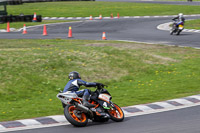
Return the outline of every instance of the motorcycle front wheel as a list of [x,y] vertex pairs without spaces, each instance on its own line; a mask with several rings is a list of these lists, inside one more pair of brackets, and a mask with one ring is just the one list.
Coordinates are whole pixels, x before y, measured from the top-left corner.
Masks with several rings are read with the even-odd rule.
[[87,118],[86,114],[77,109],[74,105],[67,105],[64,110],[64,114],[66,118],[71,124],[75,126],[80,127],[86,126],[88,122],[88,118]]
[[108,110],[108,114],[110,115],[110,119],[114,120],[112,121],[120,122],[124,120],[124,115],[123,111],[118,105],[113,103],[113,105],[114,105],[116,109],[113,108],[113,109]]

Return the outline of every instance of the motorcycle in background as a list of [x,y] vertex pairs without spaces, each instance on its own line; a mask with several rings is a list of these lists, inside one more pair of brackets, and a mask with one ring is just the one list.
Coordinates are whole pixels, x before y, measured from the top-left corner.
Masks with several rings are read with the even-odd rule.
[[174,35],[172,34],[175,33],[177,35],[181,34],[180,33],[184,28],[184,22],[183,21],[179,21],[178,23],[178,21],[174,21],[172,27],[171,32],[170,30],[170,35]]

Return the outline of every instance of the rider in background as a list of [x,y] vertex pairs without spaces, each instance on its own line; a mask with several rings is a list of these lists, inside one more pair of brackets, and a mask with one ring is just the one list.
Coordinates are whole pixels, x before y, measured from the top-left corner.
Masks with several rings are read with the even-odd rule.
[[[92,92],[88,89],[81,90],[79,91],[80,86],[91,87],[95,87],[101,84],[101,83],[88,82],[81,80],[81,78],[78,72],[74,71],[72,71],[73,72],[70,72],[68,77],[69,79],[69,81],[66,85],[63,91],[64,92],[65,92],[69,91],[74,92],[80,97],[82,97],[83,101],[83,106],[85,106],[89,108],[95,107],[94,106],[94,105],[89,103],[88,101],[91,93]],[[65,106],[64,104],[63,107]]]
[[172,19],[173,20],[177,22],[181,22],[182,20],[183,24],[185,22],[185,18],[183,17],[183,13],[179,13],[178,16]]

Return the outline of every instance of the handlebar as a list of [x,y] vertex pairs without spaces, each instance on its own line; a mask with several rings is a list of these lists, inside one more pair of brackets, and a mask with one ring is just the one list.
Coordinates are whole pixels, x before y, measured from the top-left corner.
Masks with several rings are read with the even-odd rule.
[[100,90],[104,88],[104,87],[108,87],[108,86],[101,83],[97,83],[97,89]]

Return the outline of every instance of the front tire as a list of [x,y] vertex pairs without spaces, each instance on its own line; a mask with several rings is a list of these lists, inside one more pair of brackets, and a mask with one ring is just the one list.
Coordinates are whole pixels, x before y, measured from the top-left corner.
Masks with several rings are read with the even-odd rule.
[[86,126],[88,122],[88,118],[87,118],[86,114],[80,111],[73,105],[67,105],[64,110],[64,114],[67,120],[73,125],[78,127],[82,127]]
[[123,111],[118,105],[113,103],[113,105],[114,105],[116,109],[113,108],[113,109],[108,110],[108,114],[110,115],[110,119],[114,120],[112,121],[120,122],[124,120],[124,115]]

